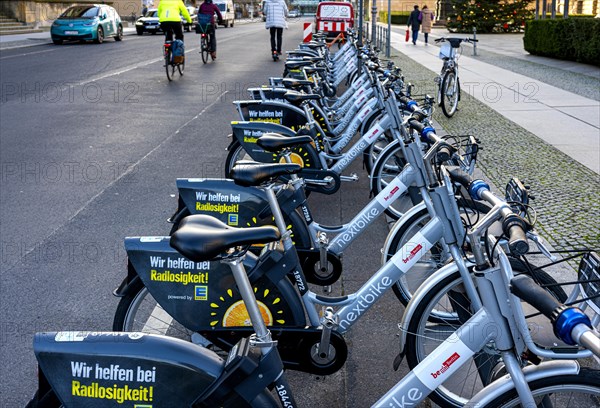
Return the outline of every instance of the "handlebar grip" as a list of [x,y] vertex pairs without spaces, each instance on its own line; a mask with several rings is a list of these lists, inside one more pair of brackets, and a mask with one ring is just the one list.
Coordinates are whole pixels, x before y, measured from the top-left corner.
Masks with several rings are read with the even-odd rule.
[[521,274],[511,279],[510,292],[526,302],[533,306],[551,320],[554,311],[561,306],[561,303],[557,300],[548,292],[538,285],[529,275]]
[[437,154],[437,158],[439,162],[445,162],[451,159],[452,155],[452,149],[448,146],[442,146],[438,149]]
[[526,254],[529,250],[529,244],[526,235],[527,225],[523,219],[516,214],[512,213],[505,217],[503,221],[503,231],[509,238],[508,242],[510,251],[515,255],[518,256]]
[[467,172],[463,171],[460,167],[456,166],[446,166],[446,168],[452,181],[456,182],[463,186],[463,187],[468,189],[473,180],[471,176]]
[[408,122],[409,126],[415,130],[416,130],[420,135],[425,128],[425,125],[420,122],[416,119],[410,119]]
[[576,345],[578,340],[582,345],[596,354],[600,352],[597,345],[598,341],[598,337],[589,337],[594,344],[588,344],[587,340],[581,337],[586,330],[581,325],[587,326],[588,330],[592,328],[591,322],[588,316],[581,309],[574,307],[566,307],[533,281],[532,277],[522,274],[511,279],[510,288],[511,292],[521,299],[533,306],[551,320],[555,335],[569,345]]

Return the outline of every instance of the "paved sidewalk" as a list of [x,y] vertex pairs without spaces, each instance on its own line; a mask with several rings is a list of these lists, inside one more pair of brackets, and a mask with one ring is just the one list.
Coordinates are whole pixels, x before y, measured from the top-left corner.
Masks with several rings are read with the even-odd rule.
[[[459,58],[461,86],[464,92],[470,95],[597,173],[600,173],[600,103],[597,98],[584,97],[522,74],[481,61],[478,57],[473,57],[471,47],[465,45],[463,55]],[[508,35],[492,35],[478,35],[479,42],[477,46],[481,50],[486,50],[512,58],[517,58],[539,64],[542,70],[546,67],[588,75],[593,84],[600,77],[600,69],[592,66],[531,56],[522,48],[522,34]],[[416,46],[404,40],[404,27],[396,27],[392,35],[391,43],[392,47],[419,63],[435,71],[441,68],[442,63],[438,56],[439,48],[432,44],[427,46],[420,40]],[[437,37],[453,35],[442,29],[435,29],[430,36],[430,44]]]

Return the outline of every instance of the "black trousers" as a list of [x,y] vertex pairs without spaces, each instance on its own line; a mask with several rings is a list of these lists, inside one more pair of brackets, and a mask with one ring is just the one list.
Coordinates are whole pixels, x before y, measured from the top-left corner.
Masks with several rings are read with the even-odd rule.
[[173,21],[166,21],[160,23],[162,29],[165,34],[166,41],[173,41],[173,32],[175,35],[175,39],[182,40],[183,42],[184,38],[182,24],[181,22]]
[[275,27],[271,27],[270,30],[271,52],[278,51],[276,52],[281,53],[282,39],[283,28]]

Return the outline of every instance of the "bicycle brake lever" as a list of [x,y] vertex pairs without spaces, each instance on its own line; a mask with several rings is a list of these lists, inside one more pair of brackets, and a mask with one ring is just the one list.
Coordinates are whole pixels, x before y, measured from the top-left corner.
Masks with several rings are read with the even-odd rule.
[[548,258],[553,262],[557,261],[557,257],[551,254],[550,250],[547,248],[542,237],[541,237],[534,232],[530,231],[529,230],[526,234],[528,238],[535,242],[538,248],[542,254]]

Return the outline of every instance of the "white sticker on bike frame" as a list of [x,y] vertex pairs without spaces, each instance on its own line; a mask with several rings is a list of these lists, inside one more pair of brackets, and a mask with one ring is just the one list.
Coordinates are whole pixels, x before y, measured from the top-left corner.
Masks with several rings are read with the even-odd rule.
[[384,133],[384,129],[378,122],[377,125],[370,128],[362,137],[362,138],[370,144],[371,144],[380,136]]
[[404,193],[408,188],[400,179],[399,177],[396,177],[375,197],[378,202],[385,208],[389,207],[391,203]]
[[419,231],[393,256],[391,260],[398,268],[404,272],[406,272],[431,249],[433,245],[426,238],[423,234]]
[[455,373],[466,360],[474,355],[473,351],[453,333],[450,337],[449,337],[420,363],[413,369],[413,373],[423,384],[433,391]]
[[88,334],[88,332],[76,332],[70,331],[68,332],[57,332],[55,336],[55,341],[58,342],[79,342],[83,341],[87,338]]

